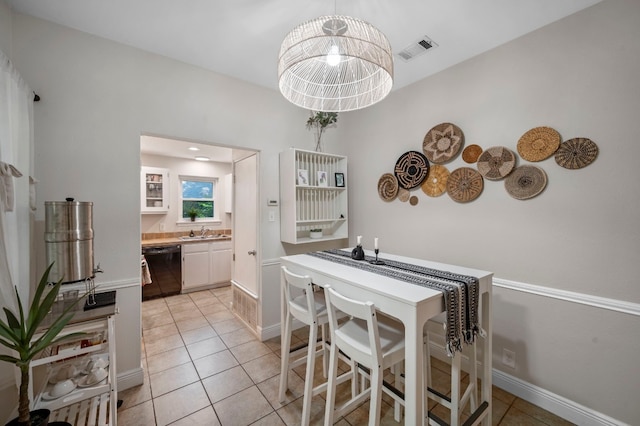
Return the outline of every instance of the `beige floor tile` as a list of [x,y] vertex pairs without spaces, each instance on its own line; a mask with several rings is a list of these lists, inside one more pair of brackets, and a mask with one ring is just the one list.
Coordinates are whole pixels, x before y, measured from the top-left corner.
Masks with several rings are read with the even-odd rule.
[[494,385],[492,387],[492,397],[501,401],[507,404],[508,405],[510,405],[515,401],[516,397],[508,392]]
[[176,321],[176,325],[178,329],[181,333],[187,331],[203,327],[209,325],[209,323],[203,315],[199,317],[185,320],[181,321]]
[[193,362],[200,377],[202,379],[221,372],[239,365],[237,361],[230,351],[225,350],[196,360]]
[[243,322],[235,318],[228,320],[214,323],[212,326],[218,334],[225,334],[241,329],[246,328]]
[[246,328],[243,328],[229,333],[221,334],[220,333],[220,337],[229,348],[237,346],[248,342],[253,340],[257,340],[256,336],[252,332]]
[[556,415],[550,412],[532,404],[519,398],[516,398],[512,405],[512,408],[515,408],[540,421],[550,426],[569,426],[574,424],[563,419]]
[[167,425],[177,420],[192,414],[210,405],[207,395],[201,383],[197,382],[153,399],[157,425],[162,426]]
[[290,372],[288,376],[287,385],[288,387],[285,396],[285,400],[281,403],[279,400],[279,388],[280,374],[263,381],[257,385],[261,392],[269,402],[274,409],[278,409],[294,400],[303,396],[304,392],[304,380],[300,378],[297,374]]
[[[368,401],[346,415],[345,420],[352,425],[363,425],[367,424],[369,418],[370,402]],[[399,425],[403,424],[404,419],[402,416],[400,422],[396,422],[394,419],[394,407],[382,401],[381,405],[380,424],[381,426],[388,425]]]
[[181,295],[177,295],[164,298],[165,301],[167,305],[171,307],[171,306],[183,303],[192,303],[192,301],[189,295],[187,294],[179,294]]
[[146,337],[145,340],[145,351],[147,356],[151,356],[159,353],[178,348],[184,347],[184,342],[179,334],[173,334],[166,336],[159,336],[154,338]]
[[209,325],[202,327],[191,330],[186,331],[181,334],[183,340],[186,345],[194,343],[211,338],[217,337],[217,334],[213,328]]
[[272,354],[272,351],[266,345],[261,342],[256,340],[257,341],[251,341],[234,347],[230,349],[232,353],[241,364],[268,354]]
[[174,315],[178,313],[182,313],[188,311],[198,311],[197,306],[190,298],[189,299],[185,299],[182,303],[169,305],[169,309],[172,315]]
[[208,314],[205,316],[209,323],[213,325],[215,325],[215,324],[223,321],[227,321],[235,318],[234,314],[227,309],[225,309],[212,313]]
[[218,296],[218,298],[224,305],[230,309],[231,309],[232,303],[232,296],[230,293],[227,297],[227,295],[222,296]]
[[158,304],[151,306],[144,306],[147,304],[145,303],[142,304],[142,317],[145,318],[150,316],[159,315],[170,315],[170,311],[168,306],[162,300],[162,304]]
[[282,419],[280,418],[276,412],[272,412],[272,413],[266,416],[251,424],[251,426],[286,426]]
[[150,375],[150,378],[152,394],[154,398],[200,380],[196,370],[192,363],[187,363]]
[[510,406],[504,402],[493,397],[492,402],[493,406],[492,407],[492,425],[494,426],[498,425],[507,412]]
[[217,416],[211,405],[205,408],[194,413],[175,422],[170,425],[172,426],[220,426]]
[[189,320],[192,319],[199,319],[200,317],[204,317],[204,316],[195,306],[193,309],[177,312],[172,314],[173,317],[176,322]]
[[230,296],[232,295],[232,290],[231,286],[223,286],[225,287],[220,287],[213,289],[210,290],[212,294],[213,294],[219,298],[219,297]]
[[147,401],[151,401],[152,397],[151,393],[150,382],[146,376],[143,385],[136,386],[122,391],[118,391],[117,398],[123,400],[122,405],[118,411],[127,409]]
[[517,409],[518,408],[511,407],[507,412],[498,425],[510,426],[514,425],[521,426],[547,426],[544,422],[540,421]]
[[222,351],[227,349],[221,338],[216,336],[212,338],[200,341],[187,345],[187,349],[190,355],[193,360]]
[[174,322],[173,318],[169,315],[163,314],[158,314],[160,315],[155,315],[142,318],[142,330],[150,329],[161,326],[171,324]]
[[214,409],[218,415],[222,426],[227,426],[248,425],[260,419],[273,412],[273,409],[266,399],[261,394],[257,387],[253,386],[247,389],[214,404]]
[[[294,401],[277,410],[277,414],[282,418],[286,425],[291,426],[296,426],[301,424],[302,410],[303,398],[299,398]],[[310,425],[315,426],[323,425],[325,405],[325,400],[319,395],[313,397],[311,406],[310,421]],[[338,419],[334,419],[336,422]]]
[[159,337],[163,337],[175,334],[180,334],[174,322],[170,323],[162,326],[144,330],[142,330],[143,337],[146,339],[151,339]]
[[216,298],[212,296],[213,300],[211,303],[204,305],[197,305],[201,313],[206,316],[207,315],[217,313],[217,312],[228,311],[227,307],[221,302]]
[[202,380],[203,385],[208,395],[211,402],[214,403],[226,398],[247,388],[253,386],[253,382],[243,369],[242,367],[237,366],[206,378]]
[[266,345],[275,353],[280,356],[281,350],[281,343],[280,336],[277,336],[262,342]]
[[147,401],[124,410],[119,410],[117,414],[117,421],[120,426],[132,425],[155,425],[156,423],[153,402],[149,400]]
[[281,365],[280,358],[271,353],[243,364],[243,367],[247,373],[256,384],[262,382],[267,379],[275,376],[280,373]]
[[186,363],[192,361],[185,347],[181,347],[155,355],[147,357],[148,373],[152,374]]

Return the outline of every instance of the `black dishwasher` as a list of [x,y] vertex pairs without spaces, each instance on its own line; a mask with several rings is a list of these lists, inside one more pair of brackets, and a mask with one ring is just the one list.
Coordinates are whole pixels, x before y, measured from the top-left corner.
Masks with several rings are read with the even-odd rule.
[[142,253],[147,263],[151,277],[151,283],[147,284],[142,287],[142,301],[179,294],[180,294],[182,286],[181,261],[181,245],[171,245],[169,246],[154,246],[142,248]]

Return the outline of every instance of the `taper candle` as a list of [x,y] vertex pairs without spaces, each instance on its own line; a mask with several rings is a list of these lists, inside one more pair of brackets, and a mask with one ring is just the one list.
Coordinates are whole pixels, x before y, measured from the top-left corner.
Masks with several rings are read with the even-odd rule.
[[378,238],[376,238],[378,237],[374,238],[374,249],[378,249],[379,248],[378,245]]
[[357,245],[361,245],[361,242],[362,236],[357,236]]

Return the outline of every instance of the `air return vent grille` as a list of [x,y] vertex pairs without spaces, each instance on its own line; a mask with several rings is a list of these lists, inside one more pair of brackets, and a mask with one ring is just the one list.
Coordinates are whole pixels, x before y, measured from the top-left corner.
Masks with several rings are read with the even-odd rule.
[[397,54],[400,58],[407,62],[428,51],[438,46],[435,42],[426,36],[424,36],[412,43]]

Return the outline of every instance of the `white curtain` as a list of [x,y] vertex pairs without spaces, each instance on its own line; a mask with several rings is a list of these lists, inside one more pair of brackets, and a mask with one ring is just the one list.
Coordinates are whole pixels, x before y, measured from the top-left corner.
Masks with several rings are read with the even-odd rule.
[[31,256],[30,231],[31,218],[29,177],[33,169],[33,93],[5,54],[0,50],[0,186],[0,280],[0,302],[11,309],[15,308],[14,284],[18,286],[22,301],[28,301],[30,285]]

